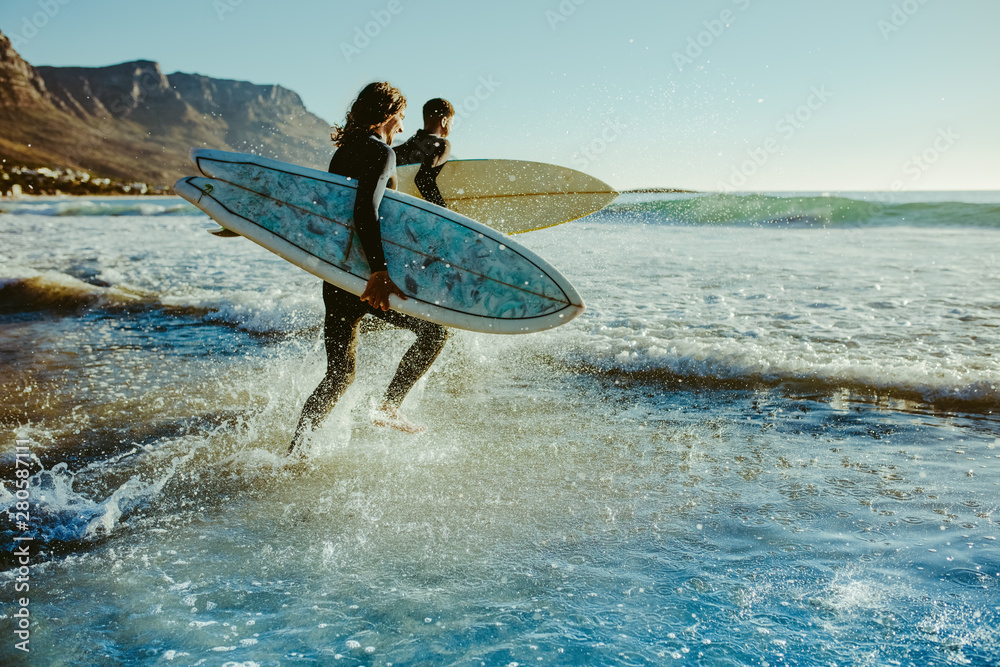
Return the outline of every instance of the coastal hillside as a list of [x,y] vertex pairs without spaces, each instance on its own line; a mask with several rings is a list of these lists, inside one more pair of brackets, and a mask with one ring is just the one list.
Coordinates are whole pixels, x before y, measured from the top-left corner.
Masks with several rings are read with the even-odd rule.
[[331,152],[330,124],[308,111],[297,94],[280,86],[219,79],[189,73],[164,74],[157,63],[143,60],[104,67],[33,67],[17,53],[8,37],[0,33],[0,157],[6,165],[87,171],[94,176],[166,186],[193,170],[187,152],[194,146],[253,153],[311,167],[324,168]]

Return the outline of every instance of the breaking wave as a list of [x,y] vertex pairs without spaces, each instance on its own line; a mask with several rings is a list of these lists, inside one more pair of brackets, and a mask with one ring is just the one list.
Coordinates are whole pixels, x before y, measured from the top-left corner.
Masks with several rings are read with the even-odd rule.
[[840,196],[778,196],[762,194],[712,194],[646,201],[632,197],[625,197],[607,208],[600,215],[618,220],[638,218],[647,223],[687,225],[806,227],[870,227],[887,226],[1000,228],[1000,204],[990,203],[945,202],[901,203],[892,201],[891,195],[873,194],[871,201]]

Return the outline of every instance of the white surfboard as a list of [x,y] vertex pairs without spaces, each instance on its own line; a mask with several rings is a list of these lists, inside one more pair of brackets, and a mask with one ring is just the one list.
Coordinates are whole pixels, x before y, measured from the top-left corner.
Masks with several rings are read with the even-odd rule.
[[[505,233],[514,234],[550,227],[584,217],[610,204],[619,195],[611,186],[582,172],[559,166],[528,161],[490,159],[486,160],[454,160],[446,163],[437,178],[438,188],[450,209]],[[397,190],[421,198],[414,181],[420,165],[397,166],[398,181]]]
[[[564,324],[584,311],[584,301],[570,283],[549,263],[503,234],[462,215],[388,189],[380,205],[381,231],[390,276],[409,298],[389,297],[393,310],[445,325],[474,331],[509,334],[536,332]],[[357,182],[349,178],[252,155],[196,149],[190,155],[205,176],[181,178],[174,186],[175,192],[203,210],[223,227],[248,238],[311,273],[354,294],[361,295],[371,273],[353,227],[353,210]]]

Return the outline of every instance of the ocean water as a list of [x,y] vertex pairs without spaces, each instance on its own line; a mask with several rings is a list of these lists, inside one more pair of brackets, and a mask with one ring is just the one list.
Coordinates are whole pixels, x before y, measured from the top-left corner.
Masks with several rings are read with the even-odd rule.
[[312,439],[304,464],[283,457],[303,402],[323,373],[320,282],[244,239],[219,239],[206,233],[215,223],[177,198],[0,201],[0,533],[0,663],[51,665],[998,665],[1000,654],[1000,193],[775,193],[767,195],[624,194],[613,206],[583,220],[517,237],[561,269],[586,298],[589,311],[566,326],[530,336],[454,333],[441,357],[403,404],[407,414],[430,428],[416,437],[374,427],[368,418],[411,334],[372,328],[361,336],[358,380]]

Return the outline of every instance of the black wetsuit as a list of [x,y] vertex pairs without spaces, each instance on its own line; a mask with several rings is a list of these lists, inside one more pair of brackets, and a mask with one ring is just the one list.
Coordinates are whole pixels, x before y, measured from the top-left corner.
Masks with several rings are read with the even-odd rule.
[[[327,358],[326,375],[305,403],[293,443],[293,449],[307,428],[311,428],[326,416],[354,378],[358,323],[366,315],[371,315],[393,326],[408,329],[416,333],[417,339],[404,355],[385,396],[385,402],[398,407],[408,392],[438,356],[446,341],[448,331],[442,326],[393,311],[383,311],[361,301],[359,297],[324,281],[323,294],[325,308],[324,335]],[[354,211],[355,227],[372,273],[386,269],[378,209],[386,187],[394,188],[396,180],[394,154],[392,149],[377,137],[370,136],[347,142],[335,152],[329,167],[330,172],[357,179],[358,187]]]
[[400,166],[411,164],[421,164],[414,183],[425,200],[443,207],[447,206],[436,183],[437,177],[450,155],[450,144],[447,139],[442,138],[420,129],[408,140],[402,144],[393,148],[396,156],[396,164]]

